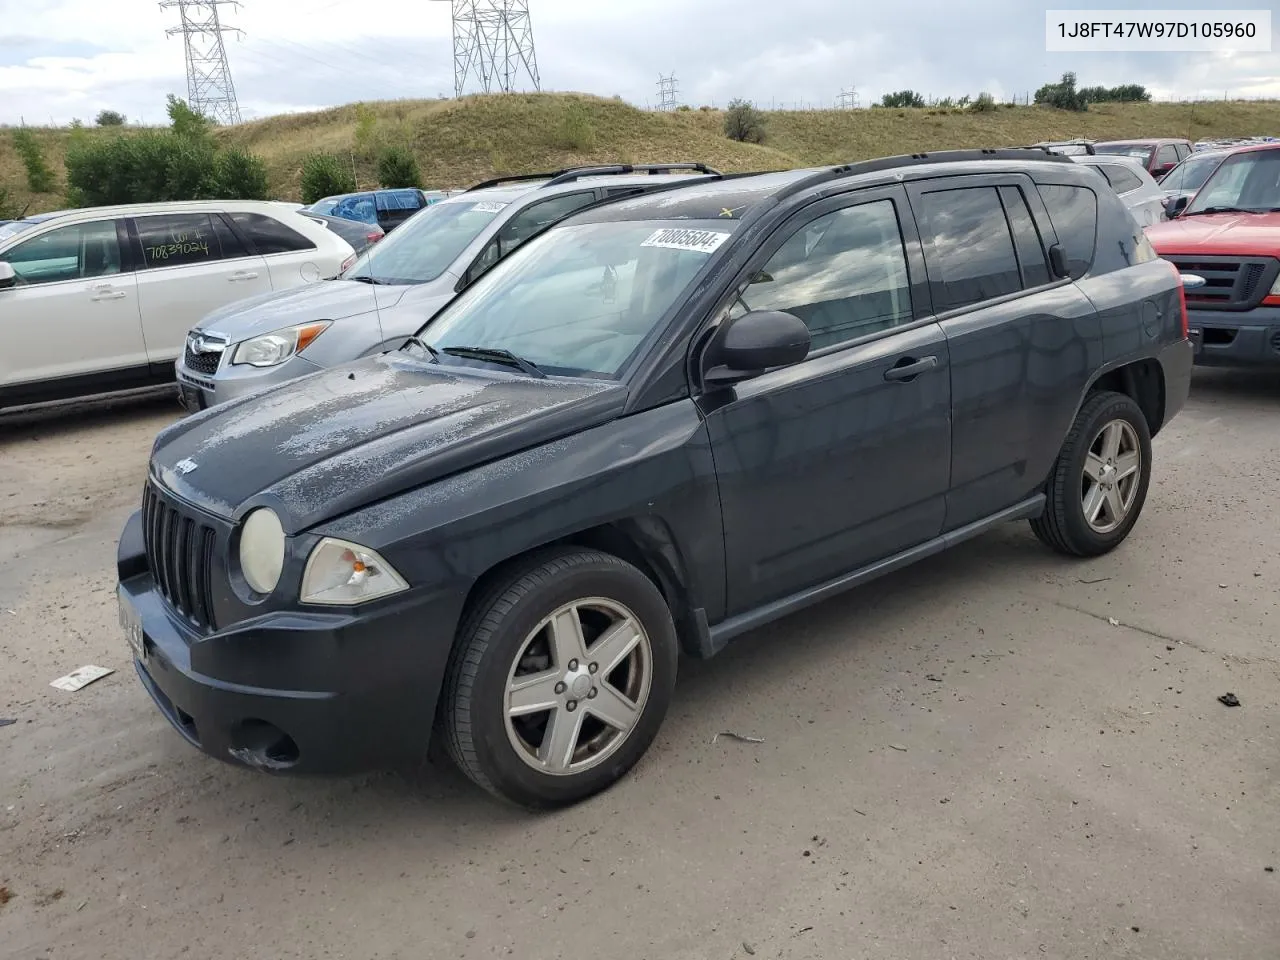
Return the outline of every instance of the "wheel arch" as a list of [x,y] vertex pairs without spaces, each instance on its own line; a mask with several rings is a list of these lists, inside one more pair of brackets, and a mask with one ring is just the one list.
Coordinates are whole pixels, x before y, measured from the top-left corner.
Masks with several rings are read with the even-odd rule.
[[1104,390],[1120,393],[1131,398],[1143,412],[1150,434],[1154,438],[1164,424],[1166,389],[1164,371],[1158,359],[1148,357],[1132,361],[1099,373],[1089,384],[1077,408],[1077,414],[1092,395]]

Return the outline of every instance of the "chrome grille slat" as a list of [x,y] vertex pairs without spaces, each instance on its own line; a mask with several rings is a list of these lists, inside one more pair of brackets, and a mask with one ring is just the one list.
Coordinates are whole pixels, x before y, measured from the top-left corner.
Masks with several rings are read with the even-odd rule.
[[1258,305],[1280,275],[1280,262],[1276,258],[1248,257],[1176,256],[1165,257],[1181,271],[1205,278],[1205,286],[1186,291],[1188,304],[1202,308],[1235,311],[1249,310]]

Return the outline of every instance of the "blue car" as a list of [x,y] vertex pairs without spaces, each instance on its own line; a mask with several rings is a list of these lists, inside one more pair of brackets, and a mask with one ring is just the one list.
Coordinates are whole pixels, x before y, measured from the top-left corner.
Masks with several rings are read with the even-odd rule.
[[350,194],[326,197],[303,209],[308,212],[371,224],[376,224],[386,232],[401,224],[416,212],[445,198],[450,192],[437,190],[427,191],[414,188],[382,189]]

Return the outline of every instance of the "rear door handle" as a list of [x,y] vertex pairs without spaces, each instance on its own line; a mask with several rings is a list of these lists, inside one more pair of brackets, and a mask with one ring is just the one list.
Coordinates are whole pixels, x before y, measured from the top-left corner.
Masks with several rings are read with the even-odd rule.
[[884,379],[888,381],[908,381],[929,370],[935,369],[938,365],[937,357],[931,355],[920,359],[906,358],[899,360],[897,364],[884,372]]
[[229,281],[232,282],[250,280],[258,278],[259,273],[255,271],[238,271],[229,276]]

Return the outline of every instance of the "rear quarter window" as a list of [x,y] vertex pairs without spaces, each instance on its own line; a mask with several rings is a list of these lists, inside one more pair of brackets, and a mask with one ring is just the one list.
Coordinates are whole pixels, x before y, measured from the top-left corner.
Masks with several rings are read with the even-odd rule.
[[230,213],[232,220],[260,255],[266,255],[311,250],[315,250],[315,244],[309,239],[278,220],[262,214],[242,212]]
[[1084,186],[1049,184],[1038,184],[1037,188],[1049,213],[1050,219],[1067,262],[1070,277],[1077,280],[1087,274],[1093,263],[1095,253],[1098,215],[1097,197],[1093,190]]

